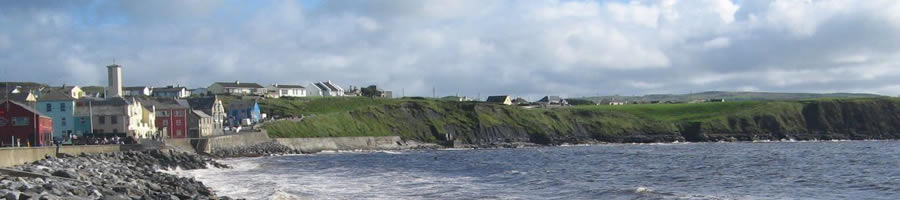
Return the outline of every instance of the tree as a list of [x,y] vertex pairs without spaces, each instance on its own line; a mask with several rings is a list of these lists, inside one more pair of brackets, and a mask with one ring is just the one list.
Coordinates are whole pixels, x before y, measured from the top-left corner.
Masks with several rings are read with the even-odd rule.
[[361,92],[363,96],[374,98],[375,97],[381,97],[383,92],[378,90],[376,85],[370,85],[370,86],[363,88],[361,88]]

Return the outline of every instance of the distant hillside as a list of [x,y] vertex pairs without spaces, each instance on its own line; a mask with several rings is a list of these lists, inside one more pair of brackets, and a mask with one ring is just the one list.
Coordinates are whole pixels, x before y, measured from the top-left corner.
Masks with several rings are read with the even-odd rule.
[[808,93],[786,93],[764,92],[734,92],[712,91],[689,94],[656,94],[641,96],[609,96],[591,97],[583,98],[596,101],[606,100],[625,101],[641,101],[645,102],[654,101],[686,101],[712,99],[725,99],[728,101],[766,100],[798,100],[824,98],[861,98],[884,97],[880,95],[859,93],[830,93],[826,94]]

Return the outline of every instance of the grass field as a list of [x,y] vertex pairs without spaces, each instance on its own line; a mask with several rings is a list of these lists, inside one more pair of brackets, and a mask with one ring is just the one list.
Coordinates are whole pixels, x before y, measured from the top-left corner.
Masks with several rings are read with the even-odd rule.
[[769,106],[775,105],[775,102],[745,101],[740,102],[701,103],[691,104],[637,104],[617,106],[600,105],[594,106],[576,106],[567,109],[582,110],[596,110],[625,112],[639,116],[658,120],[671,122],[680,121],[701,121],[726,115],[750,111],[757,109],[768,109]]

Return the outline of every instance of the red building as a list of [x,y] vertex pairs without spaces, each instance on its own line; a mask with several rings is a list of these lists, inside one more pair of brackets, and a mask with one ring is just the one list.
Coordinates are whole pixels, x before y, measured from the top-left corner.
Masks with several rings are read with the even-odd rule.
[[144,106],[151,106],[155,107],[155,111],[156,119],[155,118],[156,127],[169,138],[186,138],[188,130],[188,117],[190,110],[188,102],[182,99],[166,98],[159,99],[147,99],[141,100]]
[[51,139],[53,129],[52,126],[52,119],[46,116],[26,105],[12,101],[5,101],[0,104],[0,146],[29,146],[46,146],[52,144]]

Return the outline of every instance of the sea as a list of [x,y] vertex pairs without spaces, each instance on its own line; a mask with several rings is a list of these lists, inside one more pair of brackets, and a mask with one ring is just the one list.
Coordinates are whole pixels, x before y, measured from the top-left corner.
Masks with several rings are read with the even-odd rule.
[[717,143],[620,144],[606,144],[504,149],[455,149],[400,151],[328,152],[314,154],[232,159],[221,160],[234,168],[176,171],[181,175],[198,179],[221,195],[237,198],[258,199],[573,199],[900,199],[900,141],[816,141],[810,142]]

